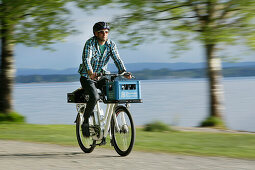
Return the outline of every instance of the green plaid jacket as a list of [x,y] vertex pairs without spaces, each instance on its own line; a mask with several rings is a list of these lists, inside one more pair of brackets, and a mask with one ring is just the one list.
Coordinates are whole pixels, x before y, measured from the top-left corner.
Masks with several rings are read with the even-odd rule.
[[115,64],[118,69],[119,73],[126,71],[124,64],[119,55],[118,50],[116,45],[113,41],[108,39],[105,44],[106,44],[106,48],[103,54],[101,54],[98,43],[97,39],[95,36],[86,41],[83,51],[82,58],[82,65],[81,63],[78,71],[82,76],[89,77],[88,74],[88,70],[93,70],[94,74],[95,73],[105,72],[107,68],[107,65],[111,56]]

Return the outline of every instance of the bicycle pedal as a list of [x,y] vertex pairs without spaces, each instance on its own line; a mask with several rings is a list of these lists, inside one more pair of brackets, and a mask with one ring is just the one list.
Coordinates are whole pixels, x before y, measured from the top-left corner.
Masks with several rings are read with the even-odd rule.
[[95,144],[91,144],[90,147],[95,147],[97,145]]
[[96,145],[103,146],[101,145],[106,145],[107,142],[106,141],[104,137],[101,142],[102,143],[100,143]]

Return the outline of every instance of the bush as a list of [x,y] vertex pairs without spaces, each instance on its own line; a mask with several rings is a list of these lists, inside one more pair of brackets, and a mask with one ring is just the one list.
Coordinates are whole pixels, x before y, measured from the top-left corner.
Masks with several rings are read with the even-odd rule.
[[215,117],[216,116],[211,116],[209,117],[205,120],[202,122],[200,126],[203,127],[216,127],[225,128],[225,125],[221,118]]
[[169,131],[171,130],[169,125],[166,124],[162,122],[158,121],[154,121],[154,122],[146,124],[144,128],[144,131],[156,132]]
[[15,112],[11,112],[9,113],[0,113],[0,123],[3,122],[17,122],[21,123],[25,122],[25,117]]

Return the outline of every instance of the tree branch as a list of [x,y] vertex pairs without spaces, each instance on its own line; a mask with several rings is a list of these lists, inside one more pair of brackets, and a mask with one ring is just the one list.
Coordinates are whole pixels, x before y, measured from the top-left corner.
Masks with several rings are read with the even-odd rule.
[[151,14],[159,13],[164,12],[178,8],[185,7],[185,6],[189,6],[189,4],[185,3],[183,3],[183,4],[172,7],[167,8],[163,10],[159,10],[158,12],[158,10],[150,11],[146,11],[143,13],[144,15]]
[[225,5],[225,9],[224,7],[225,11],[224,9],[220,17],[219,16],[219,20],[220,18],[221,20],[225,18],[225,17],[228,13],[228,12],[232,11],[230,9],[233,4],[232,1],[230,1]]
[[201,15],[199,9],[197,5],[195,5],[194,8],[194,10],[198,19],[198,22],[199,20],[201,24],[204,23],[204,16]]
[[218,18],[221,20],[222,20],[226,19],[228,14],[232,12],[239,11],[241,10],[239,8],[235,8],[235,9],[224,11],[224,13]]
[[219,24],[218,28],[219,27],[220,28],[229,27],[230,24],[233,28],[235,26],[239,27],[241,25],[239,25],[243,19],[242,17],[238,18],[237,18],[228,23],[224,24]]
[[19,18],[25,18],[27,16],[33,15],[29,13],[30,14],[25,14],[20,16]]
[[173,17],[167,18],[157,19],[153,19],[153,21],[160,21],[173,20],[183,19],[194,18],[198,18],[196,16],[193,16],[189,17]]
[[207,0],[206,5],[207,3],[207,10],[208,22],[210,22],[213,17],[215,10],[215,3],[212,2],[212,0]]
[[178,3],[178,1],[161,1],[163,2],[156,1],[152,1],[152,3],[158,3],[156,4],[161,3]]

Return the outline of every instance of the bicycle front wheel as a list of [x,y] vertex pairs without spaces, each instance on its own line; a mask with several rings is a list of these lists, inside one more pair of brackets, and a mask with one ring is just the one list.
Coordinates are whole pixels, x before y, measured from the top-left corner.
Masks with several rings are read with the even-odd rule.
[[[134,125],[131,114],[130,113],[126,107],[118,107],[113,114],[111,122],[111,123],[112,143],[117,153],[122,156],[127,156],[131,151],[133,147],[135,139],[135,130]],[[115,118],[116,116],[116,120]]]
[[86,153],[91,153],[94,149],[96,145],[96,141],[91,138],[93,137],[85,137],[83,136],[81,126],[83,122],[83,115],[82,115],[78,113],[78,115],[76,121],[76,134],[78,143],[81,149]]

